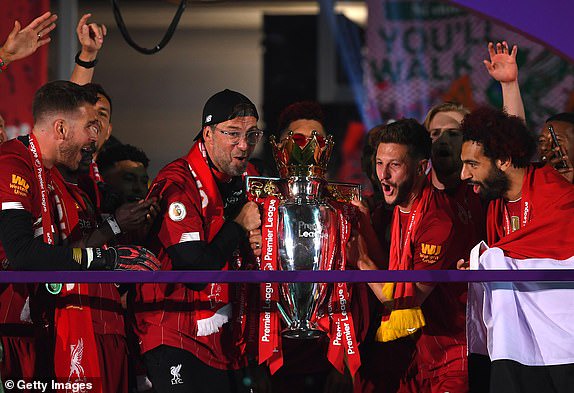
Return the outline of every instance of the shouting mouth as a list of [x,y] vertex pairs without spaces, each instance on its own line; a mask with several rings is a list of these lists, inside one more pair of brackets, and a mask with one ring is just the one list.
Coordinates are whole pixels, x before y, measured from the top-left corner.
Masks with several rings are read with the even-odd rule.
[[394,193],[396,189],[397,188],[393,185],[389,183],[383,182],[381,182],[381,187],[384,195],[387,196],[392,196]]
[[468,185],[473,187],[473,191],[475,194],[479,194],[480,193],[481,185],[479,183],[469,182]]
[[93,155],[95,152],[95,147],[93,144],[89,144],[91,145],[86,146],[81,149],[81,161],[84,162],[91,162],[93,157]]

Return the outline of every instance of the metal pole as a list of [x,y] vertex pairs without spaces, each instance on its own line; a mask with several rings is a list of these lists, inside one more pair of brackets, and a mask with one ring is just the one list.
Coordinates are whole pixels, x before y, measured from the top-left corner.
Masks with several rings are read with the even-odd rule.
[[59,0],[58,5],[58,28],[57,26],[58,33],[57,37],[58,41],[58,46],[57,69],[56,74],[58,79],[69,80],[73,70],[75,55],[78,49],[78,44],[75,31],[78,18],[78,0]]

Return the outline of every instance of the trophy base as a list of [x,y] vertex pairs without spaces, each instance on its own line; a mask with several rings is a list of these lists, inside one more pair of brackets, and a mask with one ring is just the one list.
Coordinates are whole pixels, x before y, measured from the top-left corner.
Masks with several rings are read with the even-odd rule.
[[282,332],[282,336],[286,338],[293,339],[318,339],[323,337],[327,334],[323,331],[318,329],[287,329]]

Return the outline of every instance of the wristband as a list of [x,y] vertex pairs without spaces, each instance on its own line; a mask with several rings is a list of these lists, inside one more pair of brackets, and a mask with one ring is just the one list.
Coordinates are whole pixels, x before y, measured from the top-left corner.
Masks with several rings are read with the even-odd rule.
[[115,219],[115,218],[113,215],[109,215],[106,219],[107,224],[108,223],[112,230],[114,234],[114,235],[118,235],[122,232],[120,227]]
[[117,253],[113,248],[104,249],[100,247],[94,248],[87,248],[82,250],[82,261],[81,265],[84,270],[114,270],[116,265]]
[[4,71],[6,70],[8,65],[5,62],[1,57],[0,60],[0,72]]
[[97,58],[93,60],[88,62],[84,61],[79,58],[81,51],[78,51],[75,57],[75,63],[79,65],[84,68],[88,69],[93,68],[97,65],[98,61],[98,59]]

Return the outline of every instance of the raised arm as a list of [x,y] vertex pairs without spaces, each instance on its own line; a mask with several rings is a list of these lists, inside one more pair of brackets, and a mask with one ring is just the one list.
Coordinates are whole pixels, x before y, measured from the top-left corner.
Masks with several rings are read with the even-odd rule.
[[501,84],[503,96],[503,108],[508,114],[520,117],[526,123],[524,106],[522,100],[519,88],[518,79],[518,69],[516,61],[516,57],[518,48],[515,44],[509,54],[508,42],[504,41],[501,43],[496,43],[496,49],[492,41],[488,45],[488,49],[490,60],[483,61],[490,75]]
[[22,59],[34,53],[40,47],[50,42],[49,33],[56,27],[55,22],[57,19],[57,15],[47,12],[35,19],[27,26],[22,28],[19,21],[14,21],[14,27],[8,36],[4,44],[0,50],[0,58],[5,66],[14,61]]
[[81,49],[76,59],[76,64],[72,73],[70,80],[78,84],[83,85],[91,82],[93,77],[98,52],[103,47],[104,38],[107,33],[106,25],[98,25],[95,23],[87,23],[92,14],[86,14],[81,17],[78,23],[76,31],[78,39],[81,45]]

